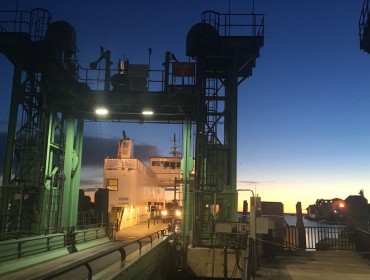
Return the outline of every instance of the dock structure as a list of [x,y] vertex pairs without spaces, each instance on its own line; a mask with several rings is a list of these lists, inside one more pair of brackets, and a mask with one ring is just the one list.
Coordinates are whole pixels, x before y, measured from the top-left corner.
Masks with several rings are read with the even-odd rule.
[[[155,259],[162,262],[165,257],[164,250],[171,233],[168,229],[168,225],[164,223],[154,223],[152,220],[151,223],[141,223],[126,229],[117,233],[115,241],[110,241],[105,238],[98,239],[84,244],[76,245],[77,249],[75,253],[69,253],[65,248],[40,254],[27,258],[22,258],[4,262],[0,262],[0,279],[67,279],[71,280],[76,279],[111,279],[119,274],[124,275],[124,279],[134,279],[142,270],[143,275],[143,279],[149,279],[150,275],[159,265],[152,260]],[[145,267],[136,264],[138,258]],[[146,263],[151,263],[153,267],[150,269]],[[125,269],[127,273],[123,272]]]
[[260,279],[299,280],[304,280],[323,279],[327,280],[354,279],[360,280],[370,279],[370,258],[366,258],[366,255],[354,251],[330,250],[326,251],[297,252],[289,254],[284,254],[276,255],[272,258],[268,259],[263,259],[260,267],[256,274],[255,279]]
[[[288,252],[275,254],[268,258],[262,258],[255,275],[249,279],[290,280],[309,280],[322,279],[329,280],[352,279],[361,280],[370,279],[370,257],[368,253],[351,250],[334,250],[316,251],[295,250]],[[16,261],[0,263],[0,279],[45,279],[57,272],[65,271],[54,279],[87,279],[88,271],[82,264],[78,269],[67,271],[78,262],[82,262],[86,259],[113,249],[123,242],[129,243],[144,236],[155,233],[166,229],[166,223],[152,223],[148,225],[143,223],[127,228],[123,231],[117,233],[117,241],[111,242],[95,241],[95,246],[84,248],[80,247],[78,252],[70,254],[65,250],[57,256],[58,252],[48,252],[32,258],[33,264],[26,258],[22,258]],[[125,263],[119,261],[119,253],[115,252],[115,262],[112,261],[112,255],[107,255],[99,260],[91,263],[93,273],[91,279],[112,279],[114,275],[119,275],[125,266],[132,265],[131,268],[144,271],[150,269],[146,266],[140,266],[144,260],[134,262],[135,254],[144,256],[146,252],[144,246],[142,252],[127,253]],[[193,276],[176,274],[176,279],[182,280],[189,279],[199,279]],[[227,275],[228,279],[241,279]],[[119,279],[132,279],[128,277]],[[155,278],[142,278],[146,280]]]

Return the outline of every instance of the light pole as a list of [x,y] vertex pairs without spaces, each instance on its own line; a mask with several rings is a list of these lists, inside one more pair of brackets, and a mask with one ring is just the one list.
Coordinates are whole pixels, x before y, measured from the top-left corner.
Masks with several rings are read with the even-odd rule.
[[242,191],[250,191],[252,194],[252,196],[250,200],[250,235],[254,240],[256,236],[256,199],[254,193],[255,192],[251,189],[237,189],[237,192]]
[[258,206],[257,203],[257,198],[254,194],[253,190],[249,189],[237,189],[238,193],[240,191],[249,191],[253,194],[250,200],[251,207],[250,205],[250,237],[251,237],[248,248],[245,254],[244,261],[244,268],[243,275],[242,279],[245,280],[250,279],[251,275],[255,275],[256,267],[256,260],[257,256],[256,245],[256,210]]

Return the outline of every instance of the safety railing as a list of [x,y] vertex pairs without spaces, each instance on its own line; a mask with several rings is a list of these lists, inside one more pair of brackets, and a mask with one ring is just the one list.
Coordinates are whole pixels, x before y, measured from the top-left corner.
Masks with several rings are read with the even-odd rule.
[[[60,84],[69,85],[67,84],[78,86],[79,91],[97,91],[106,90],[108,84],[110,90],[114,87],[111,85],[112,75],[123,72],[120,68],[115,68],[106,69],[106,65],[111,64],[106,62],[104,66],[98,63],[94,68],[85,67],[80,64],[74,53],[71,58],[67,59],[63,58],[59,60],[54,61],[54,66],[50,66],[52,74],[48,77],[49,85],[59,86]],[[46,9],[33,9],[29,11],[0,11],[0,33],[4,32],[9,33],[23,33],[28,35],[31,40],[36,41],[44,40],[49,25],[52,19],[51,15]],[[146,79],[144,76],[144,87],[149,92],[162,92],[168,89],[174,91],[179,87],[190,87],[195,85],[195,73],[190,76],[187,74],[178,74],[178,65],[191,65],[192,63],[186,62],[170,61],[166,69],[156,70],[152,69],[148,69]]]
[[357,228],[352,231],[348,233],[348,235],[349,241],[354,243],[355,245],[356,250],[362,253],[366,253],[368,255],[370,251],[370,232],[359,229],[358,230]]
[[290,227],[270,230],[268,234],[262,236],[264,251],[273,252],[278,252],[289,251],[298,249],[309,250],[353,250],[357,249],[353,240],[355,235],[355,229],[343,226],[326,226],[324,227]]
[[77,230],[78,229],[80,230],[92,228],[106,227],[107,225],[108,217],[108,213],[95,211],[95,209],[91,209],[90,211],[78,212]]
[[74,246],[92,240],[103,238],[107,236],[107,229],[102,227],[103,228],[95,228],[77,231],[72,228],[68,229],[64,232],[52,234],[44,236],[43,235],[17,239],[13,239],[0,242],[0,262],[20,258],[63,248],[70,245]]
[[156,232],[146,236],[125,244],[119,242],[117,245],[104,250],[104,249],[99,252],[85,257],[81,257],[78,261],[70,262],[67,261],[57,269],[53,271],[46,273],[41,276],[42,279],[48,279],[63,275],[77,268],[81,267],[85,267],[87,270],[87,279],[91,280],[93,276],[93,271],[91,267],[91,264],[93,261],[101,259],[110,254],[118,251],[120,254],[120,261],[123,262],[125,261],[128,254],[126,249],[130,246],[137,246],[137,250],[141,251],[146,244],[150,244],[153,245],[154,240],[158,240],[162,237],[165,238],[171,234],[167,228]]
[[19,11],[21,10],[11,11],[8,10],[4,11],[0,11],[0,32],[20,32],[25,33],[30,35],[31,39],[37,41],[43,39],[45,35],[48,26],[52,18],[50,14],[47,10],[38,8],[27,11]]
[[[195,84],[195,76],[182,76],[174,75],[172,68],[175,63],[171,62],[169,65],[169,73],[168,71],[169,78],[166,86],[165,71],[166,70],[150,69],[148,71],[146,86],[147,92],[164,92],[166,88],[170,87],[171,90],[174,87],[193,87]],[[91,90],[95,91],[99,91],[104,89],[105,81],[105,73],[106,69],[104,68],[91,69],[82,67],[83,66],[78,65],[78,81],[87,85]],[[115,69],[111,68],[111,73],[118,73],[120,69]],[[110,83],[110,89],[113,87]]]
[[[200,247],[225,248],[223,247],[232,248],[246,248],[246,244],[250,229],[249,223],[232,222],[212,221],[195,221],[194,224],[195,228],[203,229],[201,232],[195,232],[196,238],[200,238],[202,240],[193,245]],[[205,231],[204,228],[208,228]]]
[[206,11],[202,13],[202,21],[211,25],[215,27],[218,32],[220,36],[241,36],[264,37],[264,14],[254,14],[256,13],[248,14],[230,14],[232,13],[223,14],[213,11]]

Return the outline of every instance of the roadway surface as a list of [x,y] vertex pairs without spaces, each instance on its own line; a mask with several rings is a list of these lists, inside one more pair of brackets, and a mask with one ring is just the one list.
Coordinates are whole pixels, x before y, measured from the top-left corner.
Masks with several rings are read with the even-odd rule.
[[[0,263],[0,279],[12,280],[43,279],[45,274],[49,272],[54,271],[62,267],[67,263],[72,263],[89,256],[96,254],[102,251],[116,246],[120,243],[127,244],[144,237],[162,230],[168,228],[168,224],[159,222],[155,224],[151,221],[148,229],[148,223],[143,223],[124,229],[116,234],[116,241],[110,241],[106,238],[102,238],[94,241],[86,242],[86,244],[76,245],[78,252],[69,254],[66,248],[25,258]],[[121,254],[117,251],[91,263],[94,275],[114,263],[121,260]],[[53,278],[59,280],[65,279],[74,280],[87,279],[88,273],[86,267],[82,266],[60,276]],[[138,249],[138,242],[125,247],[127,255]],[[143,241],[143,246],[151,241],[149,238]],[[157,239],[157,236],[153,236],[153,239]]]
[[[328,250],[330,251],[293,252],[290,254],[276,254],[273,258],[267,259],[262,259],[260,267],[257,271],[255,280],[269,279],[270,280],[317,280],[366,280],[370,279],[370,253],[360,255],[358,252],[346,250]],[[57,268],[67,262],[75,261],[84,256],[93,254],[102,250],[110,246],[115,246],[118,242],[125,243],[129,243],[137,239],[167,228],[168,225],[164,223],[158,223],[154,226],[152,221],[148,229],[148,223],[142,223],[126,229],[117,233],[116,241],[110,243],[107,239],[99,241],[97,241],[88,248],[82,248],[83,244],[78,247],[79,251],[68,255],[65,248],[62,252],[63,256],[56,256],[58,252],[52,252],[45,254],[41,254],[37,257],[32,257],[33,263],[27,258],[6,262],[0,263],[0,275],[7,271],[9,273],[0,277],[0,279],[14,280],[19,279],[43,279],[42,274]],[[120,254],[117,252],[92,263],[94,274],[99,271],[120,260]],[[74,280],[86,279],[87,275],[87,271],[85,267],[81,267],[54,279],[62,280],[63,279]],[[127,248],[127,254],[138,248]],[[190,280],[196,278],[185,278]]]

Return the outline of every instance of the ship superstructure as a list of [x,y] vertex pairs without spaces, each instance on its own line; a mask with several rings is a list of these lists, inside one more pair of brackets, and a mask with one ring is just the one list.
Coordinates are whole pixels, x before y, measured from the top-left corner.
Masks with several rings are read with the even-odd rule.
[[[104,161],[104,171],[103,188],[108,189],[109,193],[108,198],[110,222],[118,231],[127,227],[141,222],[145,222],[150,216],[150,212],[154,209],[159,213],[164,208],[165,202],[165,187],[172,187],[176,189],[177,182],[180,182],[181,170],[181,157],[151,157],[149,167],[142,161],[134,157],[134,141],[127,137],[125,133],[120,141],[117,154],[117,158],[106,158]],[[177,186],[178,190],[181,187]]]
[[104,173],[103,188],[109,189],[109,209],[110,223],[115,225],[116,229],[120,230],[131,225],[146,221],[148,218],[148,205],[154,205],[160,208],[164,202],[164,189],[161,185],[157,176],[152,170],[141,161],[133,157],[134,147],[134,141],[128,138],[124,135],[120,142],[117,155],[117,158],[106,158],[104,161]]

